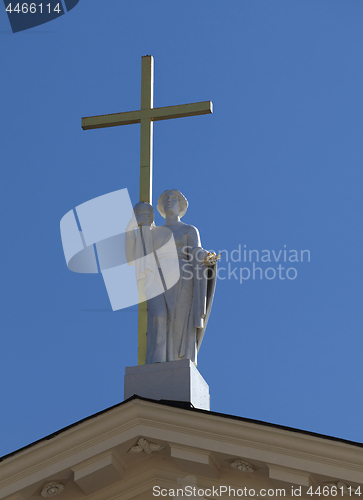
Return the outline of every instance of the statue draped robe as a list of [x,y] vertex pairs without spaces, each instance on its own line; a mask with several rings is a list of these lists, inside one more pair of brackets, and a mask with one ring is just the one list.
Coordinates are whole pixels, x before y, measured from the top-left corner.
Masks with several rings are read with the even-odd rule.
[[[192,226],[180,222],[176,228],[170,229],[165,226],[157,227],[146,227],[138,228],[135,245],[136,260],[142,252],[147,253],[152,249],[156,257],[154,267],[149,260],[136,270],[137,279],[146,278],[145,287],[145,295],[151,297],[147,301],[147,345],[146,364],[185,359],[190,359],[197,365],[197,354],[201,344],[207,324],[213,300],[216,280],[216,265],[207,267],[202,264],[207,251],[202,248],[198,230]],[[180,277],[173,286],[168,287],[168,273],[164,270],[170,268],[170,245],[174,240],[178,257],[174,261],[174,267],[179,266]],[[158,289],[164,289],[164,292],[157,294]],[[162,288],[163,281],[167,286]]]

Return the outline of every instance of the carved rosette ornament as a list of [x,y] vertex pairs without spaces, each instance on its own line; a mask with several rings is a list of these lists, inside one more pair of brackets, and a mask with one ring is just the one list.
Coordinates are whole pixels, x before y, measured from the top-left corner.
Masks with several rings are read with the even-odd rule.
[[239,471],[246,472],[250,472],[251,474],[255,470],[253,466],[247,462],[242,460],[235,460],[235,461],[231,463],[231,467]]
[[148,441],[144,438],[140,438],[135,446],[131,447],[128,453],[140,453],[144,451],[145,453],[150,454],[155,451],[159,451],[165,447],[159,445],[155,443],[152,443]]
[[45,498],[49,498],[57,495],[61,493],[64,489],[64,485],[61,483],[56,482],[52,482],[43,487],[43,488],[41,492],[41,496]]

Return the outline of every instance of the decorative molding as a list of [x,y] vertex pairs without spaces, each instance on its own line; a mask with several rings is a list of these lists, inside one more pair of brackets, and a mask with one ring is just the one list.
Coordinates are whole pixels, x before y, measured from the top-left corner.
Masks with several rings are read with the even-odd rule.
[[[78,422],[76,426],[62,431],[55,437],[49,437],[32,446],[27,447],[4,459],[0,464],[0,498],[10,500],[29,487],[34,490],[39,488],[39,499],[41,487],[49,482],[54,478],[64,483],[62,474],[73,470],[78,463],[94,459],[95,455],[122,449],[124,454],[122,459],[127,467],[128,459],[143,457],[126,454],[132,443],[136,444],[141,435],[146,435],[151,442],[174,443],[180,446],[191,442],[195,448],[216,454],[220,452],[222,442],[224,457],[231,457],[229,461],[221,460],[230,469],[230,462],[237,460],[245,461],[242,457],[257,463],[273,463],[276,471],[278,466],[287,468],[294,464],[298,472],[325,478],[329,481],[340,481],[357,486],[362,482],[363,455],[362,448],[358,444],[332,440],[328,437],[313,436],[296,430],[292,431],[262,424],[201,412],[188,412],[183,409],[140,399],[134,399],[108,410],[100,416],[94,416],[85,422]],[[251,478],[259,472],[257,466],[254,474],[250,473]],[[152,456],[164,453],[164,449]],[[197,475],[194,470],[187,473]],[[119,498],[116,486],[115,495]],[[93,500],[104,500],[98,497]],[[148,459],[152,455],[143,456]],[[175,477],[170,479],[175,482]]]
[[241,460],[235,460],[235,461],[231,463],[231,467],[239,471],[245,472],[249,472],[251,473],[255,471],[255,468],[249,463],[245,461]]
[[128,453],[140,453],[144,451],[145,453],[150,454],[155,451],[160,451],[158,450],[164,449],[164,447],[155,443],[152,443],[148,441],[144,438],[140,438],[135,446],[131,447]]
[[[194,475],[190,475],[183,478],[181,478],[177,479],[177,483],[182,487],[183,493],[184,496],[188,496],[192,498],[197,498],[196,494],[191,496],[190,493],[185,489],[188,487],[191,489],[196,488],[197,490],[197,483],[196,478]],[[173,495],[173,500],[179,500],[180,497],[177,493],[177,496]],[[206,500],[205,497],[197,496],[201,500]]]
[[124,470],[117,456],[117,454],[112,451],[97,455],[92,459],[87,460],[76,465],[72,468],[74,481],[86,495],[91,495],[100,490],[120,481],[122,479]]
[[169,443],[170,447],[170,455],[180,470],[193,474],[206,476],[215,478],[219,476],[220,468],[218,461],[212,452],[208,450],[173,443]]
[[61,483],[55,482],[51,482],[42,488],[41,495],[41,496],[45,498],[49,498],[57,495],[61,493],[64,489],[64,485]]
[[188,475],[190,476],[184,476],[186,477],[177,479],[177,483],[182,486],[183,490],[184,489],[188,486],[195,487],[197,486],[196,477],[192,475]]
[[283,466],[284,465],[276,464],[266,463],[269,471],[269,478],[289,483],[296,485],[308,487],[312,486],[311,473],[305,470]]

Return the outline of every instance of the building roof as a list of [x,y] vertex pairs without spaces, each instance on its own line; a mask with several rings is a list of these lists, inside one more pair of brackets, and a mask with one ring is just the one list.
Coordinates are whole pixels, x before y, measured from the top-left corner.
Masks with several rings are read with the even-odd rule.
[[278,429],[294,432],[329,440],[344,443],[349,445],[363,448],[363,443],[356,442],[336,437],[299,429],[291,427],[248,418],[234,415],[194,408],[192,404],[184,402],[160,400],[159,401],[134,395],[126,400],[82,419],[52,433],[38,440],[10,453],[0,457],[0,462],[22,451],[30,448],[41,442],[50,440],[62,433],[87,421],[98,417],[116,408],[120,407],[133,400],[138,399],[142,401],[146,401],[160,405],[174,407],[193,412],[202,413],[206,415],[212,415],[228,419],[251,423],[258,425],[272,427]]
[[176,486],[180,478],[192,477],[201,486],[228,484],[237,487],[242,484],[254,488],[290,487],[297,484],[302,487],[336,485],[355,488],[362,482],[363,459],[362,444],[323,435],[241,417],[193,408],[189,404],[172,401],[160,401],[134,396],[123,402],[73,424],[21,449],[2,457],[0,465],[0,500],[36,500],[35,497],[52,496],[57,487],[68,500],[84,500],[92,495],[92,500],[107,500],[118,498],[145,500],[150,498],[153,485]]

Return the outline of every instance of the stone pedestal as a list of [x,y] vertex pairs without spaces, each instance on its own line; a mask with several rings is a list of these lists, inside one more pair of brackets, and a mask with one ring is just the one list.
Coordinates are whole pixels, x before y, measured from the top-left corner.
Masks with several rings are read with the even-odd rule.
[[182,360],[160,363],[142,365],[126,368],[124,382],[124,399],[127,399],[135,394],[139,396],[156,400],[166,400],[188,402],[197,408],[210,410],[210,402],[209,387],[191,360]]

